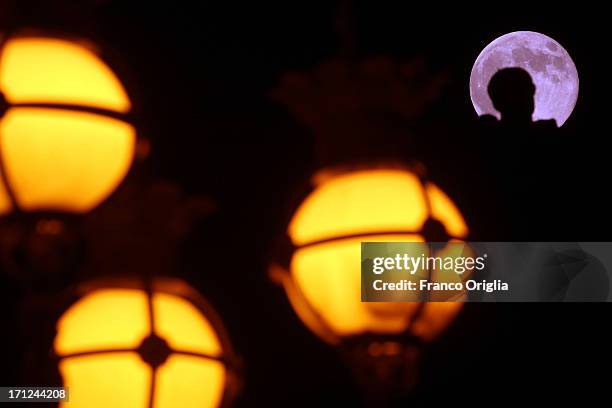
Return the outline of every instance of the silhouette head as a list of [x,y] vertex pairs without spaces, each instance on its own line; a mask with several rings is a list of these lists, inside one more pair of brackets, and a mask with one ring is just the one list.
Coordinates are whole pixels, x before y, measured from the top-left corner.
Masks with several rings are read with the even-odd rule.
[[501,114],[503,122],[523,123],[530,122],[535,107],[534,102],[534,97],[536,88],[528,72],[520,68],[506,68],[496,72],[491,79],[488,85],[488,92],[494,106]]

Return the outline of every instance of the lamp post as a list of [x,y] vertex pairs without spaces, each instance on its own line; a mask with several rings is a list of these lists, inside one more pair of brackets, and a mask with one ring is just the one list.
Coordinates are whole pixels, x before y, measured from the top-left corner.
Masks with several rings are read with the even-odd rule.
[[389,59],[377,59],[356,63],[339,60],[321,64],[309,73],[287,74],[271,94],[313,132],[316,142],[317,169],[291,208],[289,218],[269,270],[271,278],[282,285],[296,314],[311,331],[326,342],[336,347],[347,361],[367,400],[374,405],[384,404],[409,392],[415,386],[419,358],[424,348],[448,327],[463,307],[461,302],[393,302],[371,303],[361,302],[361,272],[360,242],[365,241],[387,241],[446,242],[466,239],[470,230],[460,211],[443,190],[427,178],[425,167],[415,160],[415,124],[443,83],[441,77],[424,77],[418,64],[399,65]]
[[0,210],[2,234],[2,260],[5,271],[21,280],[34,281],[41,278],[43,287],[48,282],[45,278],[74,268],[79,259],[82,244],[79,229],[80,215],[89,212],[110,196],[129,172],[134,158],[146,144],[138,142],[137,129],[132,110],[132,104],[122,84],[91,44],[78,39],[28,32],[24,34],[13,32],[3,36],[0,42]]
[[297,315],[308,328],[326,342],[337,347],[350,363],[359,382],[372,393],[371,398],[396,397],[410,390],[414,385],[419,357],[424,346],[442,333],[455,318],[463,306],[462,302],[361,302],[361,263],[360,250],[362,241],[405,242],[438,242],[466,239],[468,228],[461,214],[449,197],[433,183],[421,180],[411,169],[385,165],[344,171],[315,178],[310,192],[293,213],[280,254],[270,268],[271,277],[283,286]]
[[[178,243],[197,215],[210,211],[210,202],[187,199],[170,183],[134,183],[134,177],[118,188],[131,169],[134,159],[146,157],[148,144],[137,136],[139,125],[126,90],[92,43],[69,37],[31,32],[1,36],[0,51],[0,243],[3,271],[21,284],[20,322],[24,352],[20,381],[27,384],[56,383],[70,388],[70,406],[215,407],[229,405],[239,386],[239,364],[219,318],[197,292],[179,280],[160,278],[173,270]],[[59,290],[85,280],[69,292],[58,308],[54,307]],[[55,339],[49,360],[49,339]],[[115,198],[100,206],[113,193]]]

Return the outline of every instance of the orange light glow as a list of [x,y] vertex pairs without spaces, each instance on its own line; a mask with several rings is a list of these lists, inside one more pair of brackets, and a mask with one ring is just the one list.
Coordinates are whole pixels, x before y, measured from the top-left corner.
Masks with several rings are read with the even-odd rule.
[[0,88],[10,103],[39,102],[70,104],[97,107],[124,113],[129,111],[131,107],[129,99],[123,87],[109,68],[94,52],[80,44],[56,38],[18,37],[7,41],[0,56]]
[[217,361],[191,357],[172,355],[168,360],[159,370],[157,374],[154,408],[173,408],[177,407],[186,408],[215,407],[219,405],[222,393],[218,391],[223,389],[225,376],[225,370],[223,365]]
[[5,214],[11,211],[12,209],[12,204],[5,186],[3,181],[1,179],[0,182],[0,215]]
[[108,289],[97,291],[81,299],[63,314],[57,325],[57,336],[55,340],[55,350],[59,355],[63,355],[92,350],[120,348],[137,348],[143,339],[149,332],[147,299],[145,292],[126,289]]
[[[465,238],[469,230],[459,211],[448,197],[437,187],[430,183],[422,184],[417,176],[407,170],[395,169],[372,169],[346,173],[325,180],[308,196],[297,210],[288,228],[289,235],[294,245],[299,246],[323,240],[330,240],[297,249],[291,260],[289,277],[283,281],[292,304],[298,315],[311,330],[328,342],[337,342],[339,338],[368,332],[392,334],[406,331],[419,304],[407,302],[362,303],[360,293],[360,241],[403,241],[420,242],[424,240],[420,230],[429,216],[441,222],[450,236]],[[460,302],[432,302],[424,304],[420,316],[409,329],[415,334],[427,341],[435,338],[451,322],[462,307]],[[340,237],[379,233],[362,238],[358,237],[335,239]],[[403,235],[397,231],[407,231]],[[430,215],[426,197],[429,201]]]
[[[0,89],[9,104],[8,110],[0,120],[0,150],[6,173],[6,178],[18,206],[27,211],[52,210],[81,213],[93,209],[112,193],[127,174],[133,159],[136,142],[136,131],[132,125],[105,115],[51,107],[14,106],[13,104],[47,104],[74,105],[86,108],[101,108],[117,113],[127,113],[131,108],[131,103],[123,87],[108,66],[91,50],[81,44],[56,38],[19,37],[10,39],[5,43],[0,56]],[[0,215],[9,212],[12,206],[6,191],[7,185],[0,185]]]
[[[150,333],[148,299],[144,291],[136,289],[98,289],[83,297],[65,312],[58,322],[54,350],[61,358],[59,366],[64,386],[69,387],[69,401],[60,405],[67,408],[138,407],[146,408],[151,394],[152,368],[140,356],[136,349]],[[210,323],[197,308],[184,298],[156,291],[153,295],[153,310],[155,333],[169,344],[173,352],[155,371],[155,388],[153,392],[153,408],[182,407],[217,407],[222,399],[227,375],[225,365],[217,360],[191,355],[177,354],[181,352],[193,352],[220,357],[222,350],[220,340]],[[72,353],[98,353],[71,356]]]
[[8,178],[20,207],[26,210],[37,210],[58,209],[73,212],[86,212],[94,207],[110,194],[125,176],[132,162],[135,139],[135,132],[133,126],[117,120],[94,114],[56,110],[28,108],[10,109],[0,123],[0,147]]
[[70,408],[86,407],[91,408],[106,408],[110,407],[121,408],[146,408],[149,397],[151,377],[151,368],[144,363],[136,353],[110,353],[83,357],[79,357],[64,359],[60,362],[59,367],[64,382],[64,386],[69,387],[69,402],[61,403],[59,407]]
[[438,220],[445,226],[448,234],[454,237],[463,238],[467,236],[468,232],[468,228],[461,214],[455,205],[445,193],[432,183],[427,183],[425,187],[428,195],[431,207],[431,217]]
[[289,234],[294,244],[299,245],[324,238],[351,234],[358,232],[394,231],[399,230],[416,231],[420,228],[427,216],[427,209],[419,179],[412,173],[395,170],[375,170],[342,174],[319,185],[300,207],[294,216],[289,227]]
[[160,293],[153,296],[153,305],[155,316],[155,330],[156,334],[166,339],[172,348],[179,350],[198,352],[218,356],[221,354],[221,345],[211,325],[197,309],[194,305],[187,301],[167,294]]

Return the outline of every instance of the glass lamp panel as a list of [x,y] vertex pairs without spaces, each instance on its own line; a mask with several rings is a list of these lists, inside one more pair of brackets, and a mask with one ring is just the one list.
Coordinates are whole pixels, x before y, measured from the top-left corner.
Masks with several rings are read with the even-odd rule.
[[432,183],[426,183],[426,191],[429,198],[431,209],[431,216],[442,223],[445,227],[447,233],[454,237],[461,238],[467,237],[468,231],[468,227],[459,210],[452,201],[442,190]]
[[172,408],[176,407],[187,408],[210,408],[219,406],[223,395],[226,373],[223,364],[215,360],[189,356],[175,355],[170,356],[168,360],[156,372],[156,384],[153,408]]
[[427,210],[422,186],[419,179],[413,173],[402,170],[377,169],[345,173],[321,183],[305,200],[296,212],[288,228],[289,235],[295,245],[299,245],[331,237],[359,233],[406,230],[418,232],[427,217]]
[[82,44],[61,39],[32,37],[18,37],[7,40],[0,58],[0,88],[8,101],[12,103],[35,102],[70,104],[102,108],[124,113],[129,111],[131,107],[129,99],[122,85],[108,66],[93,52]]
[[150,331],[148,314],[147,297],[144,291],[128,289],[100,289],[86,295],[69,308],[62,316],[57,323],[57,334],[54,345],[56,354],[63,355],[79,352],[121,348],[137,348]]
[[155,293],[153,297],[153,308],[155,319],[155,333],[166,340],[172,349],[176,350],[196,352],[215,356],[219,356],[222,351],[220,341],[212,325],[193,304],[185,299],[180,297],[162,293]]
[[[291,261],[291,272],[297,285],[309,306],[314,309],[328,327],[336,334],[340,336],[356,335],[364,332],[389,333],[399,333],[405,330],[418,303],[397,302],[361,303],[361,238],[347,239],[319,244],[297,250]],[[367,237],[368,242],[392,242],[396,241],[423,242],[422,236],[414,235],[382,235]],[[313,320],[303,320],[308,326]],[[319,328],[310,328],[317,334]],[[297,310],[298,316],[303,312]]]
[[136,135],[134,127],[121,121],[98,115],[74,111],[31,108],[12,108],[0,122],[0,147],[9,182],[20,206],[27,211],[44,210],[60,210],[80,213],[91,210],[112,193],[128,172],[133,158]]
[[63,379],[63,385],[69,389],[69,400],[60,404],[60,408],[147,408],[150,392],[152,374],[151,369],[136,353],[126,352],[122,353],[113,353],[67,358],[60,361],[59,369]]

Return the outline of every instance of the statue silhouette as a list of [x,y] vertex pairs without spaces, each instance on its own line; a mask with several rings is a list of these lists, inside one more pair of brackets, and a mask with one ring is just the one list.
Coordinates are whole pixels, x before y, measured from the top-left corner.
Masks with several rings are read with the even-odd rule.
[[562,225],[559,221],[567,210],[567,201],[562,198],[563,166],[560,161],[562,154],[562,138],[554,120],[533,121],[532,117],[535,107],[534,99],[536,88],[528,72],[520,68],[505,68],[494,74],[488,85],[488,92],[494,106],[501,114],[500,120],[491,115],[482,115],[478,121],[480,125],[475,135],[475,150],[479,157],[478,179],[488,188],[480,194],[482,200],[495,208],[490,211],[489,221],[499,226],[500,238],[507,240],[534,240],[551,239]]
[[488,87],[488,92],[495,108],[501,115],[501,120],[498,122],[494,116],[488,115],[484,115],[480,118],[486,122],[497,122],[504,127],[513,128],[553,129],[557,127],[554,119],[537,121],[533,122],[532,117],[535,107],[534,99],[536,88],[529,73],[521,68],[506,68],[496,72],[490,80]]

